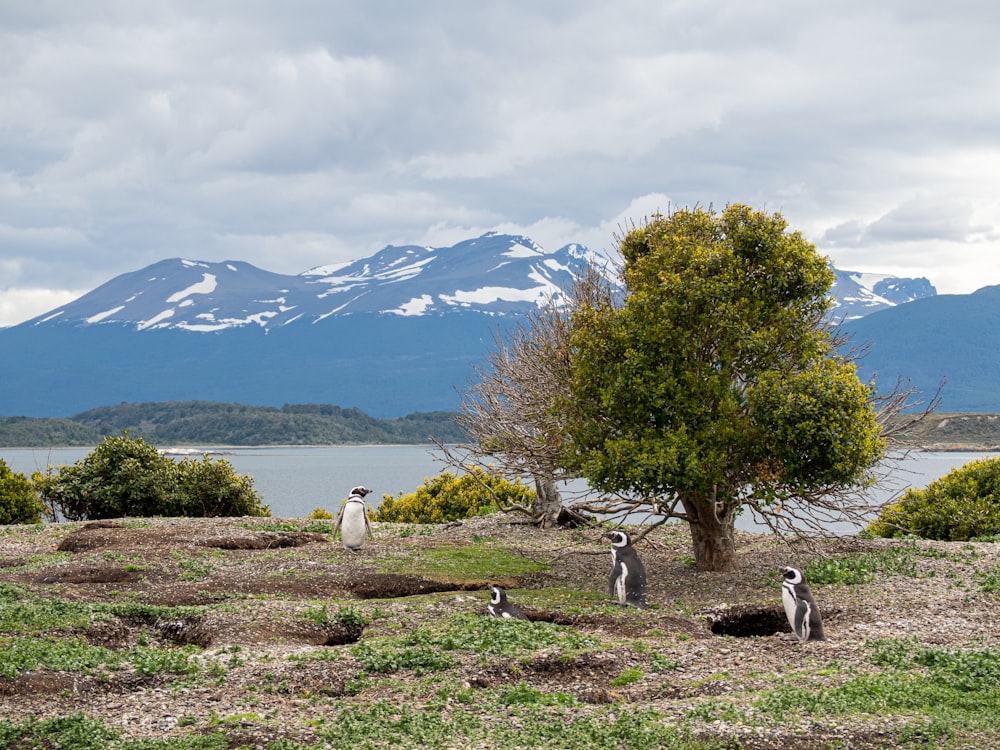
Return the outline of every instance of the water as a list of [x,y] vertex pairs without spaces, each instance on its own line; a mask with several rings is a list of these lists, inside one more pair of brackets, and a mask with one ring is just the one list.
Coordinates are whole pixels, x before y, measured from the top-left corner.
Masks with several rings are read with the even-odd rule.
[[[335,514],[352,487],[361,484],[373,489],[368,504],[376,506],[383,496],[414,492],[429,477],[435,476],[448,468],[441,460],[440,452],[432,446],[371,446],[267,447],[218,449],[218,456],[228,461],[237,473],[252,475],[255,486],[275,517],[297,518],[307,516],[316,508],[324,508]],[[889,499],[910,487],[920,487],[973,460],[1000,455],[996,453],[970,452],[914,452],[896,471],[890,484],[874,492],[874,498],[879,501]],[[13,471],[27,474],[77,462],[91,452],[92,448],[28,449],[0,448],[0,456]],[[738,518],[737,528],[750,531],[761,531],[747,512]]]
[[[448,468],[440,461],[440,454],[432,446],[371,446],[265,447],[213,449],[212,458],[222,458],[229,462],[237,473],[252,475],[254,486],[275,517],[305,517],[318,507],[336,513],[352,487],[363,484],[374,491],[368,499],[370,505],[377,505],[383,496],[414,492],[429,477],[437,475]],[[25,449],[0,448],[0,456],[12,470],[29,476],[35,471],[45,471],[47,466],[70,465],[82,459],[94,448]]]

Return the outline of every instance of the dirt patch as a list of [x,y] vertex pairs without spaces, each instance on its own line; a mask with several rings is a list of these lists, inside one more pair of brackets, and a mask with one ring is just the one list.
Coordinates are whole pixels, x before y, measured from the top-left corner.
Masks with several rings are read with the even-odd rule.
[[70,584],[100,584],[133,582],[139,579],[139,572],[118,566],[104,566],[82,565],[80,566],[70,566],[56,570],[50,570],[33,577],[35,582],[45,584],[65,583]]
[[230,550],[256,550],[298,547],[316,543],[328,543],[330,539],[321,533],[307,532],[263,532],[251,535],[218,537],[205,540],[202,544],[207,547]]
[[361,599],[390,599],[453,591],[480,590],[486,587],[482,582],[450,582],[409,575],[361,571],[347,575],[344,586],[350,593]]
[[766,606],[750,604],[719,608],[709,612],[706,617],[712,633],[716,635],[738,637],[766,637],[781,633],[792,633],[791,628],[784,610],[782,606]]

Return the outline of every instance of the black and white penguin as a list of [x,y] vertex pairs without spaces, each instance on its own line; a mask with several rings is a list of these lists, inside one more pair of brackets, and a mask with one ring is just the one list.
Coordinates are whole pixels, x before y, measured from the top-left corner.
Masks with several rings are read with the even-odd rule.
[[810,641],[824,641],[825,639],[820,612],[803,574],[799,569],[792,567],[783,567],[782,599],[786,615],[795,635],[801,642]]
[[373,535],[364,497],[373,491],[363,486],[357,486],[352,489],[350,495],[342,507],[334,526],[333,533],[335,539],[339,528],[344,547],[353,551],[359,550],[364,546],[366,539]]
[[514,604],[508,600],[505,590],[495,585],[490,585],[491,595],[490,602],[487,607],[488,613],[495,617],[524,620],[528,619],[526,615]]
[[646,591],[647,581],[644,567],[631,543],[629,535],[625,531],[616,530],[603,533],[602,538],[610,539],[612,544],[612,569],[609,580],[609,595],[620,604],[644,609],[649,607],[646,601]]

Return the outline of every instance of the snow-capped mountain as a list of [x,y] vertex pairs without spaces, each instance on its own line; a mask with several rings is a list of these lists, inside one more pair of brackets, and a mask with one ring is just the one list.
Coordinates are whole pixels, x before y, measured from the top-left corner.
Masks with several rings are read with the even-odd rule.
[[370,257],[340,266],[317,267],[296,275],[275,274],[240,261],[210,262],[170,259],[115,278],[72,303],[29,321],[28,326],[54,322],[80,324],[128,324],[140,330],[173,329],[201,332],[219,331],[247,326],[274,329],[302,321],[317,322],[331,316],[371,313],[408,317],[470,312],[504,315],[520,313],[559,297],[585,265],[607,261],[576,243],[548,253],[527,237],[490,233],[449,247],[389,246]]
[[[388,246],[370,257],[337,266],[320,266],[296,275],[275,274],[241,261],[210,262],[172,258],[115,278],[73,302],[26,322],[29,326],[55,322],[76,325],[119,324],[142,330],[174,329],[195,332],[214,332],[245,327],[272,330],[298,322],[317,322],[328,317],[367,313],[406,317],[475,312],[498,316],[517,314],[560,297],[584,267],[594,263],[607,268],[609,259],[575,243],[549,253],[527,237],[491,233],[447,247]],[[839,321],[856,319],[875,311],[937,294],[928,280],[836,270],[833,318]]]
[[838,322],[855,320],[874,312],[908,302],[937,295],[935,287],[925,278],[902,278],[885,274],[862,273],[835,269],[836,279],[830,293],[834,299],[834,307],[831,317]]
[[[0,347],[11,353],[0,376],[0,415],[68,416],[96,407],[122,402],[201,400],[279,406],[286,403],[334,404],[358,408],[375,417],[396,417],[416,411],[456,410],[471,375],[485,363],[495,337],[515,316],[563,295],[575,275],[589,264],[609,265],[607,259],[575,243],[549,253],[524,236],[489,234],[448,247],[388,246],[374,255],[345,265],[314,268],[295,275],[276,274],[239,261],[166,260],[113,279],[75,301],[22,324],[0,330]],[[917,305],[939,300],[927,279],[905,279],[837,271],[835,318],[852,325],[894,312],[893,307],[913,299]]]

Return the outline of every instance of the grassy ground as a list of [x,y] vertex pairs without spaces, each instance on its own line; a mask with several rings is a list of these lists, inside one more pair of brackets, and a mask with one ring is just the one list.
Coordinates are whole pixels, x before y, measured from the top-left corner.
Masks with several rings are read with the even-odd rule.
[[[457,526],[376,525],[376,538],[360,553],[349,553],[330,539],[330,524],[293,519],[141,519],[105,523],[0,528],[0,748],[152,749],[261,747],[282,750],[335,747],[734,748],[992,747],[1000,742],[1000,631],[994,623],[1000,589],[999,544],[841,539],[788,546],[771,537],[740,534],[742,569],[730,574],[693,571],[684,528],[659,529],[639,549],[650,575],[650,610],[621,609],[607,600],[608,549],[596,530],[539,531],[498,518],[478,518]],[[780,602],[778,567],[786,563],[805,568],[823,612],[828,642],[803,644],[790,641]],[[486,617],[487,582],[500,583],[531,621],[504,621]]]

